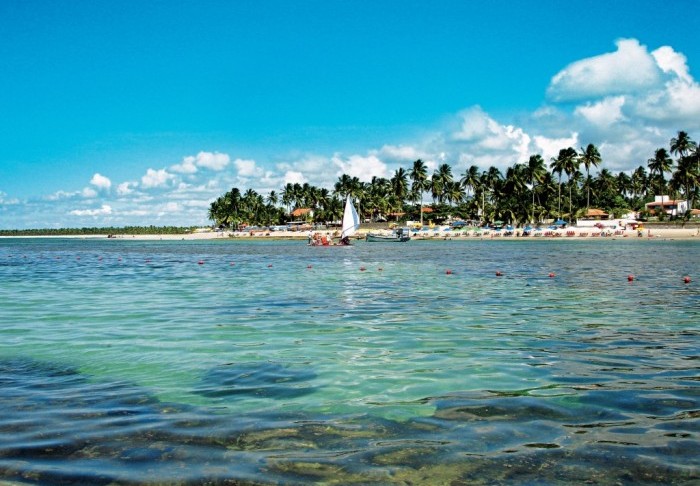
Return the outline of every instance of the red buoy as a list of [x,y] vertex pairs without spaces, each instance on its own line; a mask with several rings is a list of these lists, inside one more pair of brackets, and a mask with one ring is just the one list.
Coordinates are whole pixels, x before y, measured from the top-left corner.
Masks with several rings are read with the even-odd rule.
[[627,280],[630,282],[634,281],[635,276],[631,274],[627,276]]
[[691,282],[691,278],[689,276],[685,276],[684,278],[683,276],[683,282],[686,283],[686,284]]
[[199,260],[198,263],[199,265],[203,265],[204,263],[204,261],[203,260]]
[[549,278],[554,278],[556,276],[554,272],[551,272],[548,274]]
[[499,277],[503,275],[501,271],[496,271],[495,275]]
[[445,275],[449,275],[453,274],[452,270],[448,269],[447,269],[445,273],[447,274]]
[[358,269],[362,272],[364,272],[366,269],[366,267],[362,266]]

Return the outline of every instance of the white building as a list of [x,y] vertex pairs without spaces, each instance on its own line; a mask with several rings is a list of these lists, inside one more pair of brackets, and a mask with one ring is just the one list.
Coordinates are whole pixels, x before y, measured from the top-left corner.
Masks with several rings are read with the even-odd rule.
[[646,209],[650,211],[653,214],[658,214],[658,211],[664,211],[667,215],[672,216],[684,215],[688,209],[688,200],[673,200],[665,195],[655,195],[655,201],[646,204]]

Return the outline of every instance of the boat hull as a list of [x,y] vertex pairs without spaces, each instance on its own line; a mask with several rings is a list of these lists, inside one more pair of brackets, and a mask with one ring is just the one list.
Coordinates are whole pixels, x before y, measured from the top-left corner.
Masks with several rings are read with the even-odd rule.
[[368,233],[364,239],[368,242],[378,242],[395,243],[406,242],[410,240],[410,236],[406,235],[400,235],[402,236],[394,235],[389,236],[387,235],[380,235]]

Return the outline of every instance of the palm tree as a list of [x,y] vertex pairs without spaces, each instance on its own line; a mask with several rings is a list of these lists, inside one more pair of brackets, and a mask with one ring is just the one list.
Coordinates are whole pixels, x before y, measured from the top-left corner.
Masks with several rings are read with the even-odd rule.
[[532,196],[531,216],[531,222],[535,223],[535,192],[536,182],[541,182],[546,172],[545,162],[541,155],[535,154],[536,155],[531,155],[526,166],[525,173],[526,177],[530,180]]
[[693,208],[692,203],[694,187],[696,186],[698,178],[698,172],[696,162],[692,157],[686,156],[679,159],[676,170],[673,174],[671,180],[671,186],[676,189],[681,189],[689,203],[688,211]]
[[558,208],[559,218],[562,218],[561,209],[561,181],[562,173],[567,172],[567,175],[573,166],[573,159],[577,157],[576,151],[570,147],[565,149],[561,149],[557,157],[551,159],[550,167],[554,173],[558,174]]
[[405,200],[408,194],[408,175],[403,168],[400,168],[395,171],[395,173],[390,182],[394,195],[398,198],[401,203]]
[[477,166],[471,165],[465,172],[460,180],[460,183],[464,188],[473,193],[479,182],[479,170]]
[[673,162],[665,148],[660,148],[655,151],[655,157],[647,160],[648,166],[652,177],[655,172],[657,175],[657,188],[661,194],[662,213],[666,214],[663,208],[665,180],[664,175],[665,172],[670,172]]
[[[670,145],[671,153],[678,156],[678,164],[679,166],[686,155],[696,149],[697,145],[688,135],[685,131],[679,131],[677,137],[671,138]],[[693,193],[695,192],[693,189],[692,193],[686,192],[686,195],[689,199],[691,210],[693,206]],[[688,182],[695,188],[698,183],[691,178]],[[700,172],[700,162],[698,160],[697,171],[690,171],[693,172]],[[684,172],[687,172],[687,168],[684,168]]]
[[580,174],[578,170],[580,163],[578,156],[573,148],[566,149],[566,154],[564,166],[564,170],[567,175],[569,190],[569,222],[571,222],[573,218],[572,205],[572,190],[574,185]]
[[634,199],[636,200],[640,194],[644,194],[648,183],[648,179],[646,171],[643,166],[639,166],[632,174],[631,178],[632,180],[631,186],[633,194]]
[[[590,167],[598,167],[602,160],[598,150],[593,144],[588,144],[585,150],[581,147],[581,152],[579,156],[579,159],[585,168],[587,180],[590,176]],[[587,192],[587,204],[586,208],[589,209],[590,205],[590,186]]]
[[423,206],[422,195],[427,186],[427,169],[425,164],[421,159],[417,159],[414,163],[410,172],[410,177],[412,181],[411,191],[416,198],[414,202],[418,199],[420,199],[420,217],[421,227],[423,224]]

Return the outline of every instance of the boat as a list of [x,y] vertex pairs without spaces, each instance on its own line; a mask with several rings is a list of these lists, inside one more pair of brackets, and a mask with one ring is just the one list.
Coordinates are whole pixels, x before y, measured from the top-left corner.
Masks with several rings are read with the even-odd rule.
[[310,237],[309,245],[314,246],[351,246],[350,237],[354,235],[359,228],[360,224],[359,216],[349,196],[347,196],[344,211],[340,239],[339,243],[335,244],[332,243],[330,237],[325,235],[318,239]]
[[368,233],[365,238],[367,242],[406,242],[411,239],[410,234],[410,230],[407,228],[398,228],[389,235],[380,234],[374,233]]

